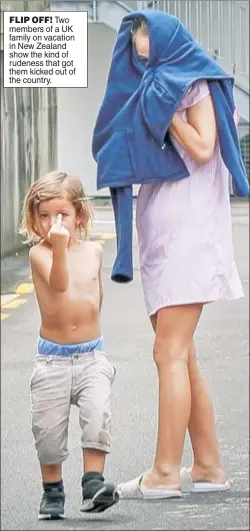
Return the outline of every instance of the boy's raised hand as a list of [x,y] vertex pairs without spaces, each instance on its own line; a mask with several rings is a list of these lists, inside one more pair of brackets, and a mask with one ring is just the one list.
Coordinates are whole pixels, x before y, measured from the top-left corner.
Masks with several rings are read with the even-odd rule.
[[56,222],[52,225],[48,235],[50,239],[51,244],[53,248],[53,250],[61,251],[65,250],[68,244],[69,240],[69,231],[62,224],[62,214],[58,214],[56,220]]

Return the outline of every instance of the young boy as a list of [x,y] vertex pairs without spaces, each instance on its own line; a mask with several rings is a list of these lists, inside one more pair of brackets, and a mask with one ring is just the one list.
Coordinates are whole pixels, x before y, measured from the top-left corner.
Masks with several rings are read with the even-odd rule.
[[34,370],[30,381],[32,412],[32,428],[43,481],[43,492],[38,519],[63,518],[65,498],[62,476],[62,463],[68,456],[67,441],[70,407],[72,403],[79,407],[79,419],[81,430],[81,446],[83,450],[82,502],[81,511],[101,512],[117,502],[119,497],[114,484],[105,483],[103,475],[106,454],[110,451],[111,412],[110,408],[111,388],[115,375],[115,369],[106,356],[100,328],[100,313],[103,295],[101,273],[103,250],[99,243],[87,241],[88,228],[91,218],[91,208],[87,201],[80,181],[64,173],[53,172],[34,182],[25,198],[21,231],[27,233],[29,241],[36,242],[29,254],[33,280],[41,315],[41,324]]

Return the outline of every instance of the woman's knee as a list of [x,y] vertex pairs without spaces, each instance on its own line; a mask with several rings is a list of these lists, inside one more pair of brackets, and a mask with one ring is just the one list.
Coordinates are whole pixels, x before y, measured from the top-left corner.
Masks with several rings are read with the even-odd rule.
[[156,331],[156,335],[154,347],[154,359],[158,367],[161,363],[185,362],[187,365],[190,351],[190,347],[196,327],[198,323],[202,308],[201,303],[192,305],[169,307],[163,308],[157,312]]
[[196,352],[196,348],[193,340],[190,345],[188,360],[188,367],[190,378],[198,378],[196,377],[200,375],[199,365],[197,359]]
[[174,363],[181,362],[186,364],[188,363],[189,349],[189,344],[184,344],[186,343],[177,339],[173,340],[174,339],[159,339],[156,337],[154,345],[153,354],[154,360],[157,366],[164,364]]

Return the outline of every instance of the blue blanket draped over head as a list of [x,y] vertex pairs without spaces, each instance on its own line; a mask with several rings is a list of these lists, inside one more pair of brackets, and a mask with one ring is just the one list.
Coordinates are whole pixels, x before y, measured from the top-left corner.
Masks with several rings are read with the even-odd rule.
[[[237,131],[233,117],[235,106],[233,96],[233,78],[228,75],[206,53],[194,40],[180,21],[176,17],[157,10],[144,10],[130,13],[122,21],[114,48],[105,95],[99,112],[94,130],[92,146],[93,156],[97,163],[97,188],[109,187],[114,211],[117,239],[117,254],[111,277],[114,281],[125,282],[133,279],[132,251],[133,184],[154,183],[177,180],[190,177],[187,168],[169,138],[168,131],[172,118],[184,95],[191,85],[198,80],[207,79],[215,111],[221,154],[225,164],[232,175],[234,193],[238,196],[249,196],[249,185],[241,155]],[[143,17],[148,25],[150,49],[148,61],[144,64],[138,56],[132,41],[131,29],[133,20],[137,17]]]

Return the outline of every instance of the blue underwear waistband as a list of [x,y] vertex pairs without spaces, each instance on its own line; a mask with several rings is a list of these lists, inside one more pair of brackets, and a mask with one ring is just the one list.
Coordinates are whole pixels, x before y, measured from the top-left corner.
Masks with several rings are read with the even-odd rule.
[[43,338],[39,335],[37,342],[37,348],[38,354],[45,355],[66,356],[70,356],[75,354],[92,352],[94,350],[104,351],[104,340],[103,336],[88,342],[84,342],[76,344],[59,344]]

